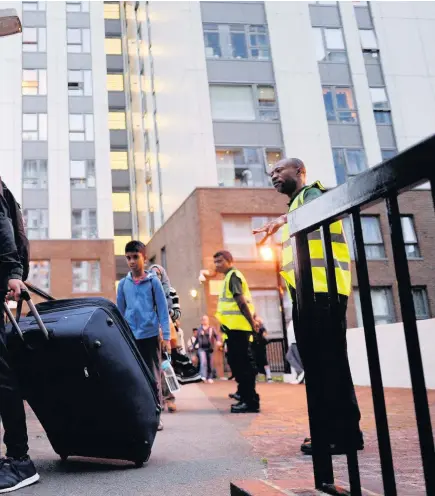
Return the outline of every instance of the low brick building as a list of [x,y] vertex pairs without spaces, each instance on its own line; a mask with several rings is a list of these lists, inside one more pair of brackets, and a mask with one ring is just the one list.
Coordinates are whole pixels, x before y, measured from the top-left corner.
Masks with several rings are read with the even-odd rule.
[[[263,261],[259,255],[251,229],[286,211],[286,197],[279,195],[272,189],[199,188],[195,190],[152,238],[148,245],[148,256],[154,261],[166,266],[172,282],[179,293],[183,312],[182,326],[187,339],[193,327],[198,325],[202,314],[214,315],[217,302],[217,285],[215,281],[199,284],[198,277],[200,269],[213,269],[213,254],[223,248],[229,249],[235,257],[236,265],[245,275],[249,283],[258,312],[273,335],[278,336],[282,328],[280,318],[276,271],[274,261]],[[435,219],[430,191],[414,190],[400,196],[400,205],[406,242],[409,255],[409,264],[417,311],[420,318],[431,318],[431,309],[435,307],[435,283],[432,270],[435,266]],[[401,321],[400,309],[386,209],[382,203],[365,211],[363,221],[367,255],[369,259],[369,270],[375,316],[378,323]],[[348,321],[349,328],[356,327],[361,323],[360,316],[353,297],[349,302]],[[357,277],[353,267],[353,286],[357,288]],[[197,291],[197,297],[192,297],[192,290]]]

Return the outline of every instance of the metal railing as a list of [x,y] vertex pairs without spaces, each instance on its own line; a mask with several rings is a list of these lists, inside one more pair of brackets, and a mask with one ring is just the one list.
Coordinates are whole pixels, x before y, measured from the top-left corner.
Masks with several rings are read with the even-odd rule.
[[[301,331],[311,332],[313,306],[315,302],[308,242],[308,233],[320,228],[329,290],[329,307],[331,318],[335,313],[338,303],[336,279],[329,226],[332,222],[350,216],[353,226],[353,240],[357,275],[371,383],[384,492],[388,496],[395,496],[397,491],[377,340],[361,221],[361,211],[380,202],[385,202],[387,210],[394,257],[394,264],[402,315],[423,470],[427,495],[435,495],[435,455],[433,435],[411,287],[411,283],[398,203],[398,195],[428,181],[431,187],[432,199],[435,205],[435,139],[434,135],[385,162],[362,173],[288,215],[294,255],[298,313]],[[308,407],[312,440],[314,477],[316,488],[330,494],[346,494],[334,485],[334,475],[331,455],[325,430],[322,405],[313,405],[313,391],[310,386],[310,375],[313,365],[308,356],[305,365]],[[350,495],[361,496],[361,487],[357,451],[347,453],[347,461],[350,484]]]
[[283,338],[276,338],[274,339],[270,339],[268,344],[266,348],[267,352],[267,357],[271,372],[276,373],[286,373],[285,358],[285,342]]

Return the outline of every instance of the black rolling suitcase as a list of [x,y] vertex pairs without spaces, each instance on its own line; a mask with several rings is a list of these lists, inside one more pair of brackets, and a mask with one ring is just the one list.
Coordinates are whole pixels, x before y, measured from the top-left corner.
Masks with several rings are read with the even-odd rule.
[[105,298],[86,298],[54,300],[43,292],[29,285],[32,291],[52,299],[34,306],[27,291],[23,296],[32,311],[17,324],[11,313],[7,311],[11,323],[7,327],[8,344],[13,366],[16,371],[23,395],[40,421],[55,452],[64,460],[69,456],[129,460],[140,466],[149,459],[156,434],[161,410],[157,396],[157,387],[155,381],[137,349],[132,331],[114,304]]

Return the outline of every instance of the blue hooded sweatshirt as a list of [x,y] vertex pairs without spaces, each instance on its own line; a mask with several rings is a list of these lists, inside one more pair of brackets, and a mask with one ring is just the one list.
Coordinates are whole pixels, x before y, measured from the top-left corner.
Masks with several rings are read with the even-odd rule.
[[164,340],[170,340],[170,332],[169,315],[166,297],[161,282],[155,273],[145,271],[145,278],[137,283],[133,279],[131,273],[121,280],[118,286],[117,297],[117,306],[130,326],[134,334],[136,339],[143,339],[157,336],[161,326]]

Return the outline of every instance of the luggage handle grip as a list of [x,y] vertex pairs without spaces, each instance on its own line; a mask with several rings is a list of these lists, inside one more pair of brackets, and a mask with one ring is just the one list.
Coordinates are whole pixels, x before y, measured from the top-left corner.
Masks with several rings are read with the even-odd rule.
[[30,294],[27,290],[23,289],[21,292],[21,299],[25,301],[29,307],[30,310],[37,323],[39,328],[44,335],[44,336],[47,340],[49,339],[49,335],[48,331],[39,314],[32,300],[31,299]]

